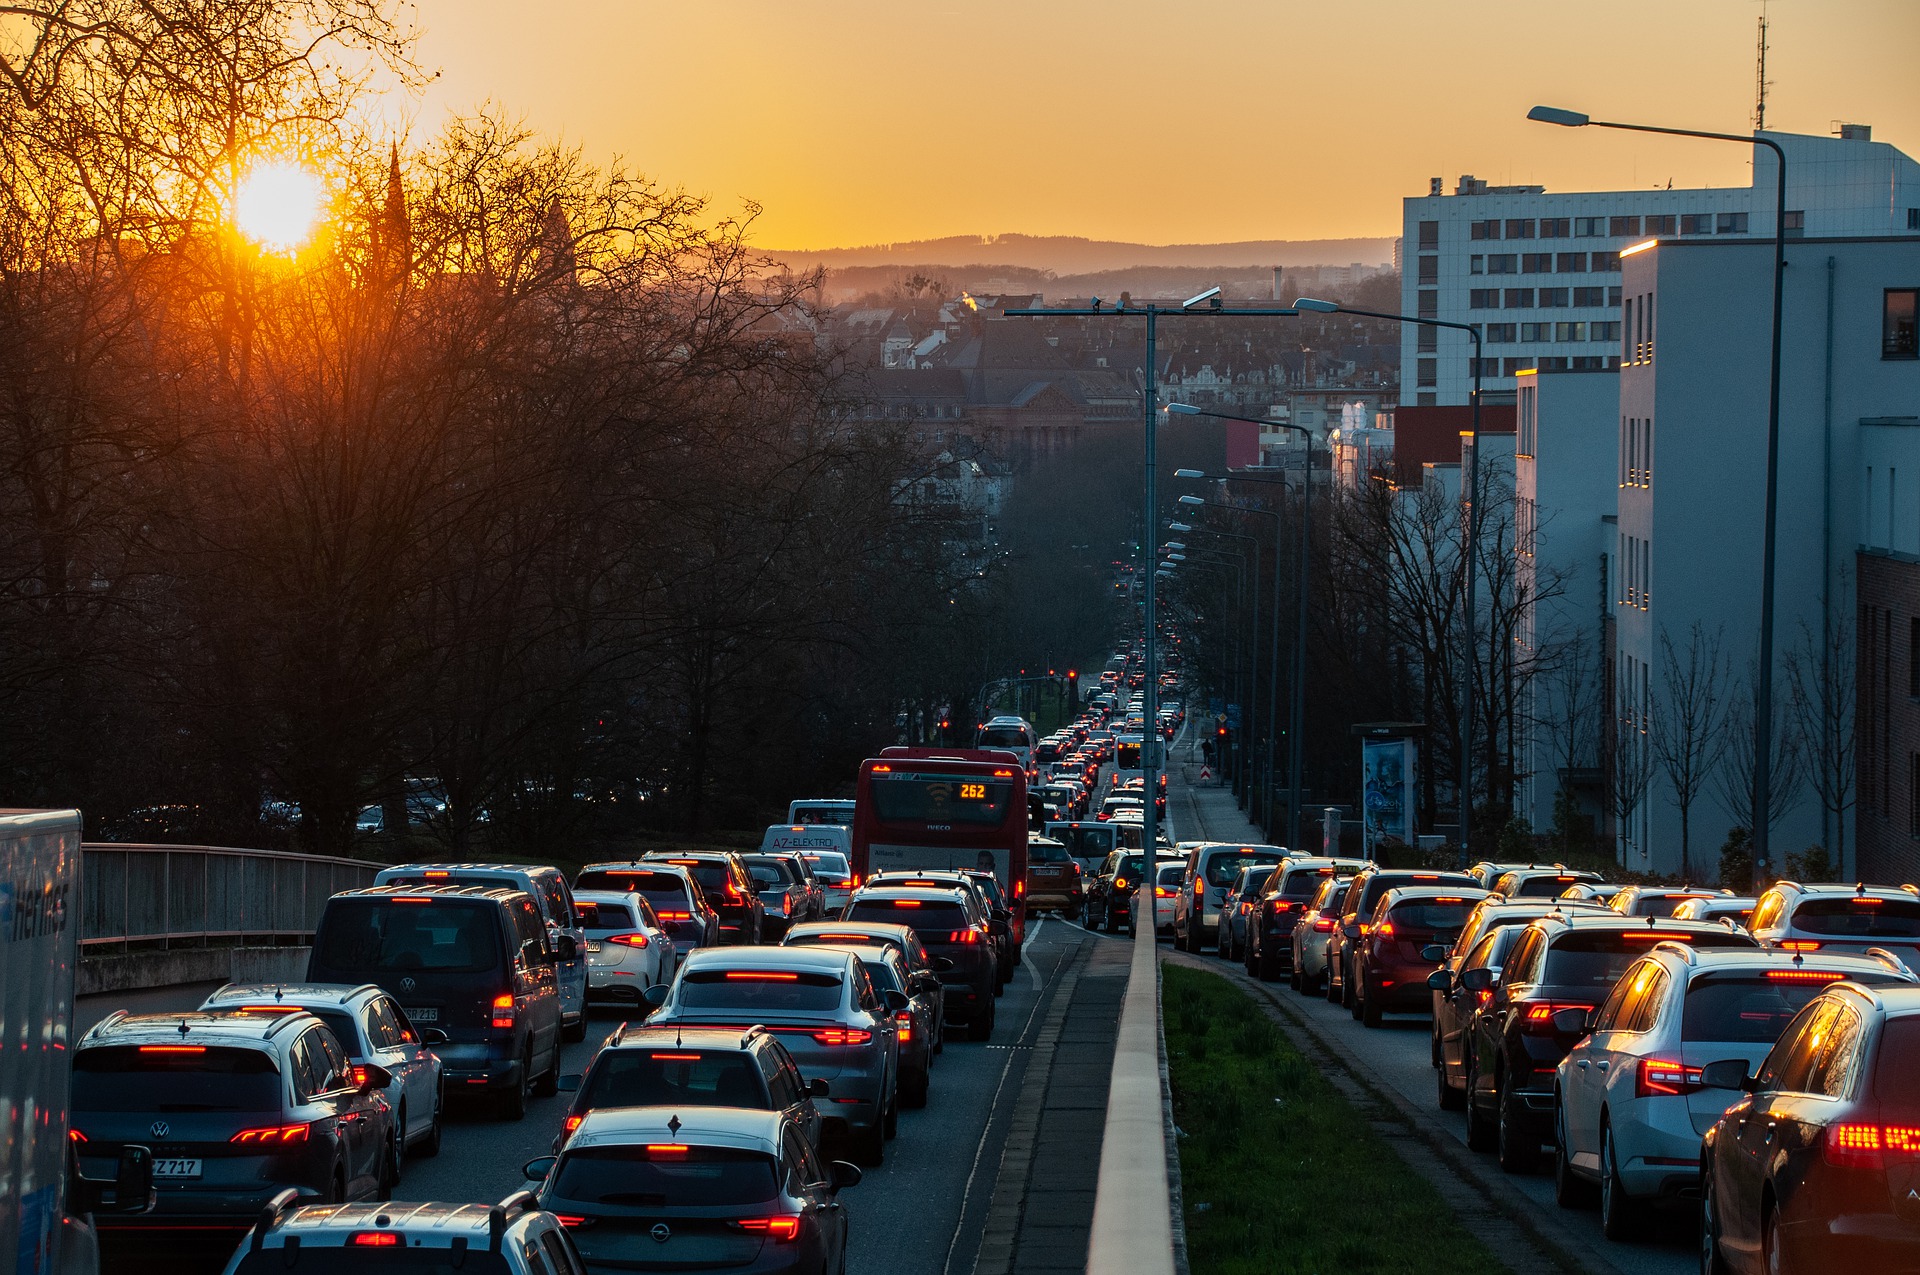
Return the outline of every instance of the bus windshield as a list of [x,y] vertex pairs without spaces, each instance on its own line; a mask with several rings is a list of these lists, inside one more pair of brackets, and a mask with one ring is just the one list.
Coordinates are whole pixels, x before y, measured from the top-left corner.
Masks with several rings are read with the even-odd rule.
[[870,779],[874,812],[882,823],[964,825],[998,827],[1007,821],[1014,786],[1011,780],[969,775],[950,775],[928,772],[876,774]]

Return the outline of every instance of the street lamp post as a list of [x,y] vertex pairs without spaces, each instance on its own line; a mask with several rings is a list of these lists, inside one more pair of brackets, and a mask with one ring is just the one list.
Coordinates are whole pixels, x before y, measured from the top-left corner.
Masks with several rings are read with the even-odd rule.
[[1787,193],[1786,155],[1778,142],[1762,137],[1594,120],[1582,112],[1537,105],[1527,113],[1530,120],[1567,127],[1590,127],[1731,142],[1769,148],[1777,159],[1776,206],[1773,239],[1774,256],[1764,512],[1761,616],[1755,700],[1752,834],[1754,891],[1758,895],[1768,884],[1772,778],[1771,769],[1776,538],[1783,303],[1785,224]]
[[1471,777],[1475,706],[1474,684],[1477,671],[1477,528],[1479,520],[1478,445],[1481,421],[1482,339],[1479,327],[1466,323],[1360,309],[1329,301],[1305,298],[1296,301],[1297,309],[1322,313],[1341,313],[1421,326],[1464,331],[1473,339],[1470,441],[1464,482],[1466,513],[1462,552],[1465,575],[1464,604],[1465,649],[1468,657],[1462,692],[1463,715],[1457,773],[1460,842],[1463,855],[1470,857],[1469,839],[1472,811]]
[[[1291,307],[1224,308],[1220,288],[1215,286],[1171,308],[1150,304],[1136,306],[1125,302],[1108,310],[1098,297],[1085,307],[1023,308],[1002,311],[1006,318],[1091,317],[1139,317],[1145,320],[1145,366],[1143,373],[1144,480],[1143,485],[1144,528],[1143,559],[1150,564],[1156,559],[1157,507],[1156,401],[1157,321],[1162,317],[1294,317],[1299,312]],[[1144,719],[1147,724],[1158,723],[1158,666],[1156,598],[1156,571],[1147,573],[1143,593],[1145,685]],[[1147,801],[1143,819],[1143,860],[1148,868],[1143,874],[1135,918],[1147,918],[1147,925],[1134,924],[1137,942],[1154,943],[1152,865],[1157,849],[1158,820],[1154,801]],[[1146,793],[1157,793],[1161,743],[1155,730],[1143,730],[1142,765]]]
[[[1296,627],[1289,715],[1288,779],[1289,783],[1288,848],[1297,852],[1301,835],[1301,807],[1303,799],[1304,699],[1306,684],[1306,650],[1309,610],[1311,491],[1313,483],[1312,434],[1308,427],[1205,411],[1185,404],[1171,404],[1168,412],[1275,425],[1300,433],[1306,446],[1297,537],[1296,586]],[[1278,572],[1277,537],[1273,587],[1276,609],[1270,678],[1269,740],[1273,738],[1272,689],[1277,689],[1278,635]],[[1285,486],[1284,480],[1245,475],[1229,475],[1234,480]],[[1176,471],[1180,477],[1205,477],[1197,471]]]
[[[1199,531],[1227,538],[1245,541],[1253,547],[1252,589],[1245,589],[1246,563],[1242,558],[1211,550],[1191,550],[1187,552],[1214,554],[1209,560],[1222,565],[1231,565],[1235,568],[1237,597],[1243,598],[1249,591],[1252,595],[1247,662],[1248,667],[1246,704],[1249,720],[1253,715],[1258,699],[1259,572],[1259,540],[1252,536],[1200,526]],[[1250,775],[1245,764],[1246,752],[1242,751],[1239,773],[1250,795],[1252,788]],[[1277,553],[1276,549],[1274,605],[1278,605],[1277,580]],[[1239,684],[1239,659],[1235,656],[1234,683]],[[1240,643],[1237,632],[1234,638],[1235,648]],[[1221,762],[1224,771],[1226,760],[1223,756]],[[1271,701],[1272,685],[1270,681],[1269,694]]]

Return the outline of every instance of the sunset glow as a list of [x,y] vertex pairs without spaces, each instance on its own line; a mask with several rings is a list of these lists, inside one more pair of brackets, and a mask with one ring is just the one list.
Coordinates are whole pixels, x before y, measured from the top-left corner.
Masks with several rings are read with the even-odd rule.
[[233,197],[232,217],[235,228],[246,238],[269,252],[293,253],[308,240],[320,218],[326,194],[319,176],[294,162],[278,161],[257,166],[250,171]]

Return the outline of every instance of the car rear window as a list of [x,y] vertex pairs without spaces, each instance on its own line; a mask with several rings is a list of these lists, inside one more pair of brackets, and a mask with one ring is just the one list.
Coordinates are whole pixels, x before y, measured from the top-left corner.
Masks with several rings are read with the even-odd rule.
[[756,856],[745,858],[744,863],[756,883],[765,887],[779,887],[798,880],[798,873],[789,862],[772,857]]
[[580,926],[586,931],[604,931],[630,928],[636,923],[632,908],[624,904],[606,902],[590,903],[576,903],[575,908]]
[[657,908],[685,911],[690,904],[686,883],[676,874],[643,869],[597,869],[581,872],[574,889],[639,893]]
[[672,1049],[618,1048],[605,1050],[585,1081],[581,1104],[586,1109],[652,1105],[726,1106],[766,1109],[770,1101],[756,1062],[746,1053]]
[[1463,899],[1456,901],[1431,899],[1402,901],[1391,908],[1389,918],[1396,929],[1437,933],[1443,931],[1457,933],[1472,911],[1473,902]]
[[1636,898],[1630,910],[1629,915],[1664,918],[1671,918],[1679,907],[1693,899],[1710,896],[1673,895],[1668,896],[1654,895],[1643,895]]
[[871,961],[863,960],[862,964],[876,990],[883,993],[890,990],[905,992],[905,986],[896,975],[895,967],[886,961]]
[[277,1113],[282,1110],[282,1083],[274,1058],[263,1050],[193,1045],[97,1046],[79,1051],[74,1058],[70,1105],[75,1112],[220,1112]]
[[364,1272],[393,1272],[397,1275],[512,1275],[506,1257],[475,1248],[429,1247],[380,1247],[302,1244],[295,1246],[249,1250],[235,1270],[236,1275],[278,1275],[289,1270],[314,1275],[360,1275]]
[[1327,879],[1329,875],[1319,869],[1289,870],[1282,880],[1279,893],[1286,899],[1306,899],[1311,897]]
[[1791,926],[1808,934],[1858,938],[1920,938],[1920,899],[1913,900],[1858,896],[1846,896],[1838,898],[1815,898],[1804,901],[1792,914]]
[[1284,856],[1274,852],[1222,852],[1208,857],[1205,873],[1209,884],[1218,887],[1230,885],[1242,868],[1260,864],[1278,864]]
[[910,925],[924,937],[966,928],[968,923],[964,909],[958,903],[906,899],[864,898],[855,900],[846,912],[846,920],[879,922]]
[[1712,974],[1696,978],[1687,986],[1682,1019],[1682,1041],[1772,1044],[1796,1014],[1830,984],[1845,979],[1875,986],[1900,981],[1890,971],[1884,974],[1823,971],[1801,967],[1785,967],[1735,975]]
[[363,975],[414,972],[476,972],[497,967],[500,963],[498,906],[489,902],[403,896],[391,898],[352,898],[335,900],[326,911],[317,941],[317,962],[328,970]]
[[1561,935],[1548,950],[1541,983],[1559,986],[1610,988],[1627,967],[1659,941],[1680,941],[1696,947],[1755,947],[1748,937],[1729,931],[1724,933],[1650,929],[1645,931],[1610,930],[1572,931]]
[[837,852],[809,853],[803,856],[813,867],[817,875],[824,875],[842,879],[850,875],[850,867],[845,856]]
[[690,873],[703,889],[710,894],[722,892],[732,878],[730,866],[723,862],[708,860],[697,860],[679,861],[675,863]]
[[1029,842],[1028,854],[1030,863],[1046,863],[1050,864],[1065,863],[1072,857],[1066,846],[1051,840],[1037,840]]
[[1364,916],[1370,916],[1373,909],[1384,895],[1394,889],[1412,886],[1434,886],[1467,890],[1479,888],[1474,879],[1466,874],[1383,872],[1368,878],[1359,900],[1354,900],[1349,889],[1341,905],[1344,911],[1357,912]]
[[556,1167],[552,1195],[567,1201],[655,1208],[713,1207],[755,1204],[773,1199],[776,1192],[775,1163],[770,1156],[752,1151],[661,1143],[650,1146],[584,1147],[564,1153]]
[[1890,1017],[1884,1025],[1875,1065],[1874,1092],[1880,1102],[1883,1115],[1913,1124],[1920,1115],[1920,1016]]
[[827,972],[761,969],[692,969],[683,971],[676,1000],[681,1009],[739,1009],[747,1011],[820,1011],[836,1009],[841,1005],[841,980],[838,974]]
[[1577,875],[1568,874],[1536,877],[1522,880],[1512,897],[1527,898],[1552,898],[1557,897],[1570,886],[1583,883],[1586,879]]

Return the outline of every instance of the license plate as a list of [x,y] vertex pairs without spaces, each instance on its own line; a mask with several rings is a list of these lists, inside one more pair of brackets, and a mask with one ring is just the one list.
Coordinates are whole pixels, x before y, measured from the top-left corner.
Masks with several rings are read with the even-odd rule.
[[403,1007],[405,1013],[410,1020],[416,1023],[430,1023],[437,1022],[439,1015],[438,1008],[419,1008]]
[[202,1173],[202,1161],[197,1158],[156,1158],[153,1162],[153,1176],[157,1178],[199,1178]]
[[589,954],[599,954],[602,950],[601,942],[589,940],[585,948]]

